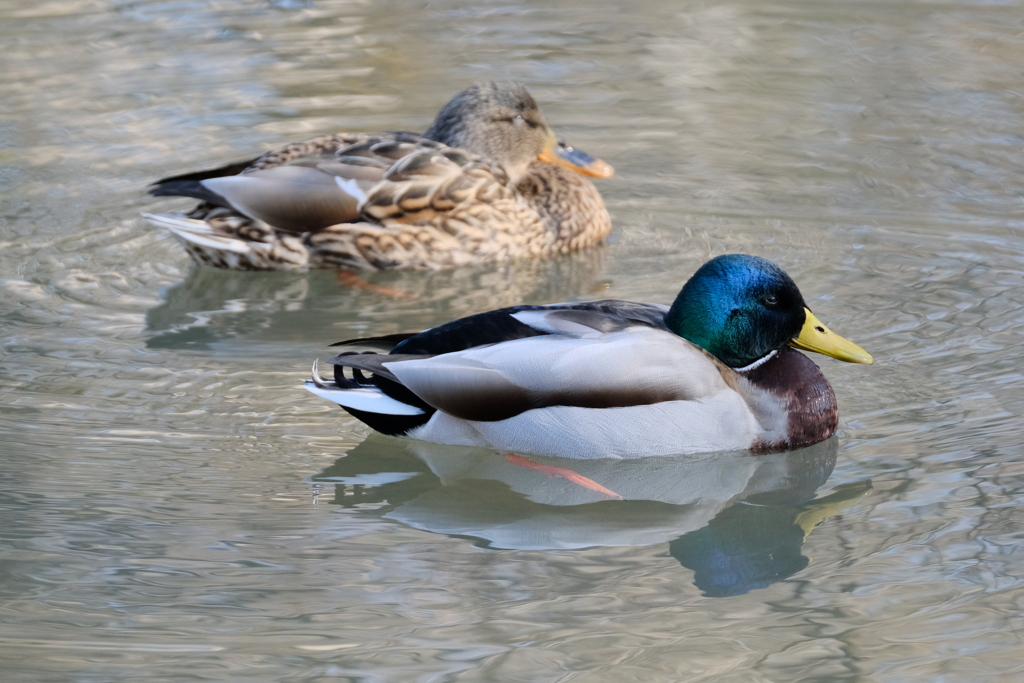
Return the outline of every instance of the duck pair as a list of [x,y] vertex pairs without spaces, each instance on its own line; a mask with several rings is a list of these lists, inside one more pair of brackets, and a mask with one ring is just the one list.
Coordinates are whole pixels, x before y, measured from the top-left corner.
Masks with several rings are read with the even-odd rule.
[[[334,376],[324,380],[315,365],[306,389],[335,403],[377,431],[440,443],[573,458],[626,458],[733,450],[761,453],[804,447],[829,438],[839,425],[835,393],[816,365],[796,349],[814,351],[848,362],[872,364],[871,354],[827,329],[810,311],[794,281],[774,263],[751,255],[725,255],[705,263],[685,285],[672,306],[615,301],[516,306],[474,315],[422,332],[347,341],[337,345],[373,351],[347,351],[330,360]],[[197,260],[223,267],[256,269],[317,267],[432,268],[517,257],[564,253],[594,244],[608,236],[611,221],[593,184],[573,172],[610,177],[608,165],[558,142],[523,86],[491,83],[470,87],[444,107],[426,134],[326,135],[239,164],[165,179],[153,185],[152,194],[195,197],[203,202],[189,215],[146,216],[171,231]]]

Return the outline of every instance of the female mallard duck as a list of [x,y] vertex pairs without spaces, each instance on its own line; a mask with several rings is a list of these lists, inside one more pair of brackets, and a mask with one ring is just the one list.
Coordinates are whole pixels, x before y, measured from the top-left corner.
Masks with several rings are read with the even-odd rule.
[[611,231],[611,221],[595,186],[574,172],[599,177],[611,177],[612,169],[601,161],[556,141],[528,90],[516,83],[482,83],[469,87],[449,101],[424,135],[403,132],[328,135],[293,144],[248,161],[157,181],[149,190],[155,196],[185,196],[203,200],[190,214],[143,215],[173,233],[196,260],[219,267],[245,269],[350,268],[445,268],[469,263],[567,253],[602,241]]
[[490,447],[502,450],[576,458],[624,458],[730,450],[781,451],[810,445],[831,437],[839,423],[836,400],[829,383],[810,359],[789,347],[815,351],[844,361],[871,364],[874,359],[857,345],[829,331],[807,307],[793,280],[773,262],[750,255],[725,255],[705,263],[685,285],[671,307],[614,300],[505,308],[475,315],[418,333],[341,342],[384,349],[389,353],[345,353],[328,361],[335,366],[334,381],[324,381],[314,368],[307,389],[338,404],[377,431],[445,444]]

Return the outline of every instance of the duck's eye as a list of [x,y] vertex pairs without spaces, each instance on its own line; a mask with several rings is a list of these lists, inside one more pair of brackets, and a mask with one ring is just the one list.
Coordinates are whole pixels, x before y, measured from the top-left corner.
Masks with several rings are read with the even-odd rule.
[[774,307],[778,305],[778,301],[777,297],[773,294],[768,294],[763,297],[762,301],[766,306],[770,307]]
[[507,121],[517,127],[521,127],[528,126],[532,129],[536,129],[542,126],[540,123],[536,121],[524,118],[521,114],[514,116],[499,120]]

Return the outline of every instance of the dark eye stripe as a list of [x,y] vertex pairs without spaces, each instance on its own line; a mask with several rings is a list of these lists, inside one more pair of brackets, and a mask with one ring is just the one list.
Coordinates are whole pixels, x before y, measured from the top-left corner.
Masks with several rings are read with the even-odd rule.
[[536,121],[528,119],[519,115],[516,116],[499,119],[496,120],[510,123],[514,125],[517,118],[525,122],[531,129],[535,129],[539,128],[543,125]]

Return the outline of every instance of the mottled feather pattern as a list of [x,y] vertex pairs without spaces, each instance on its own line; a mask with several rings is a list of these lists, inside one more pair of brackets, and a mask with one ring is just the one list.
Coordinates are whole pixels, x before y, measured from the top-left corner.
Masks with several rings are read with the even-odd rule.
[[[380,135],[366,134],[334,134],[315,137],[305,141],[290,143],[281,148],[263,154],[250,166],[242,172],[243,174],[289,163],[303,157],[323,155],[333,153],[337,154],[341,150],[346,150],[345,154],[351,156],[375,156],[372,152],[367,154],[361,147],[368,149],[383,142],[391,142]],[[403,134],[395,133],[396,138]],[[415,137],[411,134],[404,134]]]
[[[387,159],[385,178],[366,199],[364,212],[368,222],[338,224],[319,231],[294,237],[228,209],[202,202],[187,217],[206,221],[223,237],[267,245],[267,249],[254,245],[249,254],[234,252],[228,254],[181,239],[195,260],[217,267],[239,269],[353,268],[373,270],[398,267],[447,268],[479,259],[459,257],[466,246],[452,236],[467,238],[477,250],[487,237],[486,230],[473,235],[457,212],[451,214],[451,226],[439,217],[476,198],[482,185],[507,183],[507,177],[462,152],[412,134],[396,133],[393,138],[380,135],[330,135],[292,144],[258,158],[243,174],[331,154],[349,162],[352,158]],[[502,191],[486,188],[478,196],[492,198]],[[478,216],[477,220],[487,221],[489,216]]]
[[[595,244],[609,235],[612,225],[596,188],[576,173],[537,161],[530,166],[540,177],[512,188],[505,172],[468,153],[410,133],[329,135],[288,145],[257,158],[242,174],[289,164],[309,165],[316,158],[336,161],[330,172],[361,162],[387,170],[382,181],[371,190],[360,206],[363,220],[353,223],[341,223],[313,232],[293,236],[224,207],[201,202],[187,217],[206,221],[222,237],[255,243],[248,255],[235,251],[228,255],[202,244],[186,244],[187,251],[198,261],[222,268],[249,269],[353,268],[373,270],[395,268],[434,269],[527,256],[534,257],[567,253]],[[542,193],[559,185],[546,179],[553,172],[567,189],[553,195],[550,207]]]
[[334,226],[308,237],[314,252],[312,266],[317,267],[335,265],[340,251],[345,254],[344,263],[379,269],[392,267],[449,268],[474,262],[500,260],[528,253],[532,256],[552,253],[553,236],[543,220],[508,184],[507,176],[484,162],[475,160],[456,150],[418,152],[398,163],[368,196],[362,208],[368,222]]
[[[290,270],[306,268],[308,264],[309,251],[300,238],[276,231],[263,224],[255,223],[225,208],[200,205],[190,216],[153,216],[144,214],[152,221],[169,229],[196,261],[220,268],[243,270]],[[194,218],[197,214],[203,218]]]
[[590,182],[578,174],[558,166],[535,161],[531,163],[530,170],[516,187],[518,194],[537,209],[547,229],[553,233],[548,253],[569,253],[593,244],[607,238],[612,228],[611,220],[603,201]]
[[[160,179],[148,188],[151,195],[189,197],[201,202],[187,217],[180,214],[147,215],[147,219],[170,230],[199,261],[241,268],[331,267],[441,269],[466,264],[565,253],[596,244],[608,235],[611,223],[595,186],[567,168],[596,177],[610,177],[613,169],[599,160],[558,141],[526,87],[514,82],[481,82],[459,92],[441,109],[424,135],[404,131],[323,135],[283,146],[253,159]],[[208,220],[207,230],[186,222]],[[449,243],[444,233],[461,244]]]

